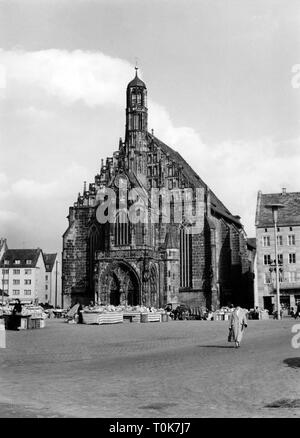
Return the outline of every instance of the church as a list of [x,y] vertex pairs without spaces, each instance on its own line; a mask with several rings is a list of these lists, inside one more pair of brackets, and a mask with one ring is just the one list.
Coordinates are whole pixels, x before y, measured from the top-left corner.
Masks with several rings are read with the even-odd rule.
[[142,305],[160,308],[169,304],[205,307],[211,311],[234,302],[249,308],[253,287],[253,281],[247,247],[247,239],[240,217],[231,213],[179,153],[148,131],[147,87],[139,77],[137,67],[135,77],[126,88],[126,122],[124,139],[120,138],[118,150],[101,162],[101,167],[93,182],[84,186],[83,194],[79,193],[76,202],[69,208],[68,227],[63,236],[62,273],[63,301],[64,308],[79,301],[84,305],[92,301],[104,305]]

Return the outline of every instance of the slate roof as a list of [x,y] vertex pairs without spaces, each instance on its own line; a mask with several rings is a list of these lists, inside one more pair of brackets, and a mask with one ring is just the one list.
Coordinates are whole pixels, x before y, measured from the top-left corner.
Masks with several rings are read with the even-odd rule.
[[274,225],[273,221],[273,217],[272,210],[265,207],[266,205],[275,203],[284,205],[284,208],[278,209],[278,226],[293,226],[300,225],[300,192],[265,194],[259,192],[258,195],[256,217],[256,227],[270,227]]
[[57,255],[57,253],[53,254],[43,254],[44,258],[45,268],[46,266],[46,272],[52,272]]
[[232,215],[228,209],[224,205],[217,197],[208,187],[205,183],[192,168],[184,159],[180,154],[170,147],[154,136],[148,133],[148,140],[153,141],[155,145],[161,149],[164,153],[169,155],[170,159],[176,163],[182,166],[182,170],[184,175],[190,182],[194,187],[202,187],[209,190],[211,199],[211,207],[214,212],[228,219],[236,224],[241,227],[240,217]]
[[[17,268],[35,268],[39,257],[42,250],[38,248],[39,249],[8,249],[3,256],[1,263],[2,268],[4,265],[4,260],[9,260],[9,265],[5,265],[6,268],[12,267]],[[30,265],[26,264],[26,260],[31,260],[32,262]],[[15,264],[15,260],[20,260],[20,264]]]
[[136,75],[134,79],[130,82],[129,83],[127,87],[128,88],[137,86],[141,87],[146,88],[146,86],[144,82],[138,77],[137,72],[136,70]]

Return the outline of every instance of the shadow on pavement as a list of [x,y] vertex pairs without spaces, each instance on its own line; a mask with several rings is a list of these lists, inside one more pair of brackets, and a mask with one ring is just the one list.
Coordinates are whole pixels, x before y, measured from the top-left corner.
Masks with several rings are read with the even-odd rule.
[[199,348],[224,348],[229,349],[227,348],[231,349],[236,347],[235,346],[234,343],[233,345],[198,345]]
[[296,369],[300,367],[300,357],[296,357],[292,358],[288,358],[283,361],[283,363],[284,363],[288,366],[293,368]]

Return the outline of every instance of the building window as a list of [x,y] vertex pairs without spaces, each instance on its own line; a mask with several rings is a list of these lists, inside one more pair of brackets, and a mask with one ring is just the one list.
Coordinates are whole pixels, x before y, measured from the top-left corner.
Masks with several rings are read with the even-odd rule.
[[292,235],[288,235],[288,245],[291,246],[295,245],[296,241],[295,243],[295,236],[293,233]]
[[173,189],[173,181],[174,180],[170,179],[168,181],[168,189],[171,189],[169,190]]
[[157,166],[154,166],[153,169],[153,176],[157,176]]
[[115,239],[115,245],[129,245],[130,239],[130,231],[129,227],[128,216],[126,212],[122,211],[120,211],[117,216],[115,226],[115,231],[114,235]]
[[263,236],[263,247],[269,247],[270,245],[270,236]]
[[264,265],[268,265],[271,264],[271,255],[269,254],[265,255],[264,256]]
[[48,290],[48,285],[45,285],[45,290]]
[[180,286],[184,288],[191,287],[192,271],[191,272],[192,262],[192,243],[191,239],[192,235],[182,228],[180,230]]
[[9,265],[9,260],[4,260],[4,265]]
[[46,281],[48,281],[48,275],[46,275],[45,278]]
[[14,275],[20,275],[20,269],[14,269],[13,272]]
[[31,265],[32,264],[32,260],[26,260],[26,265]]
[[149,167],[147,169],[147,174],[148,176],[152,176],[152,169],[153,168]]
[[153,157],[153,163],[157,163],[157,154],[154,154]]
[[288,279],[290,283],[296,282],[296,272],[289,272],[288,275]]
[[25,269],[25,275],[31,275],[32,271],[31,269]]
[[278,256],[278,264],[283,264],[283,254],[278,254],[277,258]]
[[141,105],[142,102],[142,98],[141,93],[138,93],[137,96],[137,105]]
[[268,230],[269,229],[265,228],[265,232],[268,232]]
[[271,282],[271,277],[270,273],[265,273],[264,276],[264,284],[270,284]]
[[295,264],[296,262],[296,254],[294,253],[290,253],[289,256],[289,263],[291,264]]
[[15,259],[14,264],[19,265],[21,263],[20,260],[16,260]]
[[9,283],[7,279],[3,279],[5,280],[2,280],[3,284],[8,284]]
[[280,232],[280,228],[278,226],[277,231],[278,232]]
[[30,285],[31,284],[31,280],[24,280],[24,284],[26,285]]
[[20,290],[13,290],[13,295],[20,295]]
[[293,231],[293,227],[290,227],[289,230],[292,231]]
[[148,164],[151,164],[151,159],[152,157],[150,153],[147,157],[147,160]]
[[277,244],[280,246],[284,245],[283,244],[283,239],[282,235],[278,235],[280,236],[277,236]]
[[136,241],[136,245],[138,245],[139,246],[144,244],[144,232],[145,234],[144,228],[144,224],[140,221],[135,224]]
[[45,296],[45,300],[48,300],[48,295],[46,294]]
[[29,295],[31,295],[31,290],[24,290],[24,294],[28,296]]
[[20,284],[20,280],[18,280],[14,279],[13,282],[14,285],[19,285]]
[[9,269],[2,269],[2,273],[3,275],[8,274],[9,274]]
[[170,167],[168,169],[168,176],[173,176],[173,169],[174,168]]

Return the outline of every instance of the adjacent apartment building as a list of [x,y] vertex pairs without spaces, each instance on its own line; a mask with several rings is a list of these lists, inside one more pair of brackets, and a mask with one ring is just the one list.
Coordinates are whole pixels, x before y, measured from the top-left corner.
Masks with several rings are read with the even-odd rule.
[[56,307],[61,305],[61,286],[59,268],[59,264],[57,252],[52,254],[44,254],[44,260],[46,272],[45,277],[45,294],[43,302],[48,303]]
[[282,307],[289,310],[291,307],[295,307],[300,301],[300,192],[289,193],[283,188],[281,193],[263,194],[260,190],[258,193],[256,215],[257,263],[257,275],[258,305],[270,311],[276,308],[276,275],[274,270],[275,250],[274,224],[273,220],[272,211],[266,205],[275,203],[284,205],[278,212],[277,234],[278,252],[280,291],[280,300]]
[[0,238],[0,288],[1,296],[9,301],[19,298],[24,303],[47,303],[56,306],[61,306],[61,275],[59,268],[58,253],[45,254],[40,248],[34,249],[9,249],[5,238]]
[[2,278],[1,279],[2,288],[6,297],[10,300],[18,298],[23,302],[31,302],[35,303],[44,302],[45,280],[45,274],[46,272],[42,250],[38,248],[39,249],[7,249],[4,253],[0,262]]

